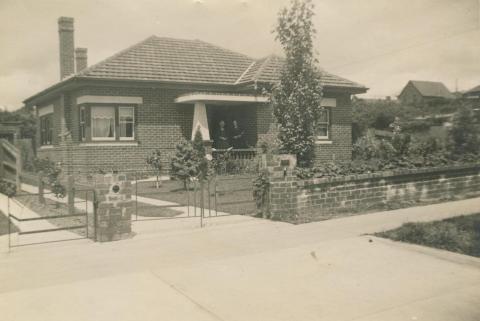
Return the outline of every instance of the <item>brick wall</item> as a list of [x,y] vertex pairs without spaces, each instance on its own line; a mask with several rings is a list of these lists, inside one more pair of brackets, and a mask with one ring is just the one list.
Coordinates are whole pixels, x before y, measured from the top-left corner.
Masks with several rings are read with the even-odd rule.
[[[156,149],[162,150],[162,158],[164,171],[168,169],[171,156],[175,151],[175,145],[183,139],[190,139],[193,116],[193,104],[178,105],[174,103],[174,99],[181,95],[199,89],[184,87],[118,87],[94,85],[88,86],[66,93],[61,97],[49,102],[54,104],[54,149],[48,148],[38,148],[38,157],[48,157],[53,160],[66,162],[62,155],[66,155],[66,146],[60,143],[61,124],[63,115],[65,115],[65,125],[71,134],[72,142],[69,146],[73,164],[73,170],[84,172],[100,169],[104,170],[119,169],[146,169],[145,158]],[[122,96],[143,97],[143,104],[137,106],[136,112],[135,143],[131,144],[113,142],[109,144],[100,144],[96,146],[92,143],[85,144],[79,141],[79,108],[76,104],[77,97],[85,95],[114,96]],[[317,145],[316,150],[316,159],[317,163],[325,162],[334,158],[338,160],[349,160],[351,156],[351,113],[350,96],[346,94],[332,94],[325,96],[337,98],[337,107],[332,108],[332,145]],[[263,104],[245,106],[229,106],[233,111],[241,110],[239,119],[240,126],[246,130],[246,138],[249,144],[254,146],[258,139],[267,136],[276,136],[277,130],[273,118],[271,105]]]
[[[352,134],[351,130],[352,118],[352,114],[351,99],[349,94],[337,93],[325,93],[325,98],[336,98],[338,106],[331,108],[330,144],[315,144],[315,164],[317,165],[335,160],[338,161],[350,161],[352,156]],[[273,110],[271,105],[264,105],[262,106],[257,106],[257,125],[258,139],[265,139],[268,137],[276,136],[278,132],[273,116]]]
[[333,217],[379,209],[385,209],[418,203],[429,203],[449,200],[457,198],[480,196],[480,164],[475,165],[415,170],[408,170],[325,179],[299,180],[291,171],[284,176],[283,168],[279,166],[270,168],[271,177],[270,196],[270,212],[273,219],[297,223],[302,223],[328,219]]
[[351,131],[352,119],[351,96],[347,94],[330,94],[326,93],[325,97],[337,99],[337,106],[332,108],[331,109],[331,119],[330,136],[331,144],[315,144],[315,164],[320,164],[336,160],[337,161],[350,161],[352,156],[352,135]]

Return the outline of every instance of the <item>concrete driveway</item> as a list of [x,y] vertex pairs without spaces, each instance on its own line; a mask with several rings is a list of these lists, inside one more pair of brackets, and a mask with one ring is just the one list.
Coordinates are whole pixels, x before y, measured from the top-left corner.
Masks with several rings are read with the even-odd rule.
[[215,320],[480,320],[480,259],[371,237],[363,234],[396,227],[407,221],[426,221],[475,212],[480,208],[480,198],[456,202],[359,216],[297,226],[246,217],[232,216],[207,220],[207,226],[201,230],[193,220],[174,220],[167,222],[148,221],[135,223],[136,237],[129,240],[100,244],[85,240],[21,248],[0,255],[0,320],[6,320]]

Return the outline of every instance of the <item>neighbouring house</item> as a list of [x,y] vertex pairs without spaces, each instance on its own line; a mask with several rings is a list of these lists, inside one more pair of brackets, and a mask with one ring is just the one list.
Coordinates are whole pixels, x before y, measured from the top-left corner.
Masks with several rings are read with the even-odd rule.
[[463,95],[464,98],[480,99],[480,85],[479,85],[465,92]]
[[[192,139],[197,129],[201,132],[207,146],[218,149],[222,147],[216,139],[222,119],[228,132],[235,119],[244,133],[244,146],[238,153],[247,152],[251,155],[258,141],[275,134],[277,127],[274,122],[271,105],[262,90],[278,82],[284,59],[273,55],[259,60],[198,40],[184,40],[152,36],[94,65],[87,67],[87,49],[74,47],[74,35],[73,18],[62,17],[58,20],[60,47],[60,81],[25,100],[27,107],[34,107],[38,118],[38,156],[62,162],[73,170],[87,170],[119,168],[143,168],[148,154],[157,149],[162,151],[162,160],[167,164],[178,142],[184,139]],[[364,86],[323,71],[322,82],[324,89],[324,116],[317,126],[316,162],[320,162],[334,159],[347,160],[351,158],[351,96],[368,91]]]
[[437,102],[443,101],[451,99],[455,99],[455,97],[447,88],[444,84],[440,82],[424,81],[420,81],[410,80],[403,89],[398,97],[399,100],[404,104],[419,104]]

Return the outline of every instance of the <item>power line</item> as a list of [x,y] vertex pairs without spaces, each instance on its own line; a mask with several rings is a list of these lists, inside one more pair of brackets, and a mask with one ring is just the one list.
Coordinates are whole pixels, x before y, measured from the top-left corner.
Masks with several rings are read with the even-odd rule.
[[475,27],[469,28],[453,34],[441,36],[436,38],[429,41],[425,41],[420,43],[413,44],[405,47],[389,51],[375,55],[353,61],[343,64],[330,67],[329,66],[329,70],[334,70],[340,68],[357,64],[372,60],[378,58],[396,54],[405,51],[430,44],[443,40],[452,38],[468,33],[475,31],[480,29],[480,24],[478,21]]

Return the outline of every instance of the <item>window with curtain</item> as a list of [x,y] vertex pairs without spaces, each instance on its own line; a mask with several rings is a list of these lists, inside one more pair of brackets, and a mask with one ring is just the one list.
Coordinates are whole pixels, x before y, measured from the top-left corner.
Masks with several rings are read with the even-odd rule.
[[52,138],[53,140],[53,114],[46,114],[48,115],[41,116],[40,119],[40,141],[41,145],[52,145],[53,143]]
[[92,140],[115,140],[115,107],[91,107],[91,112]]
[[134,108],[132,107],[119,107],[118,111],[119,115],[119,136],[120,140],[133,140],[134,138]]
[[330,134],[329,132],[330,126],[330,110],[327,108],[323,108],[320,112],[319,117],[315,125],[315,134],[317,138],[321,140],[328,139]]

